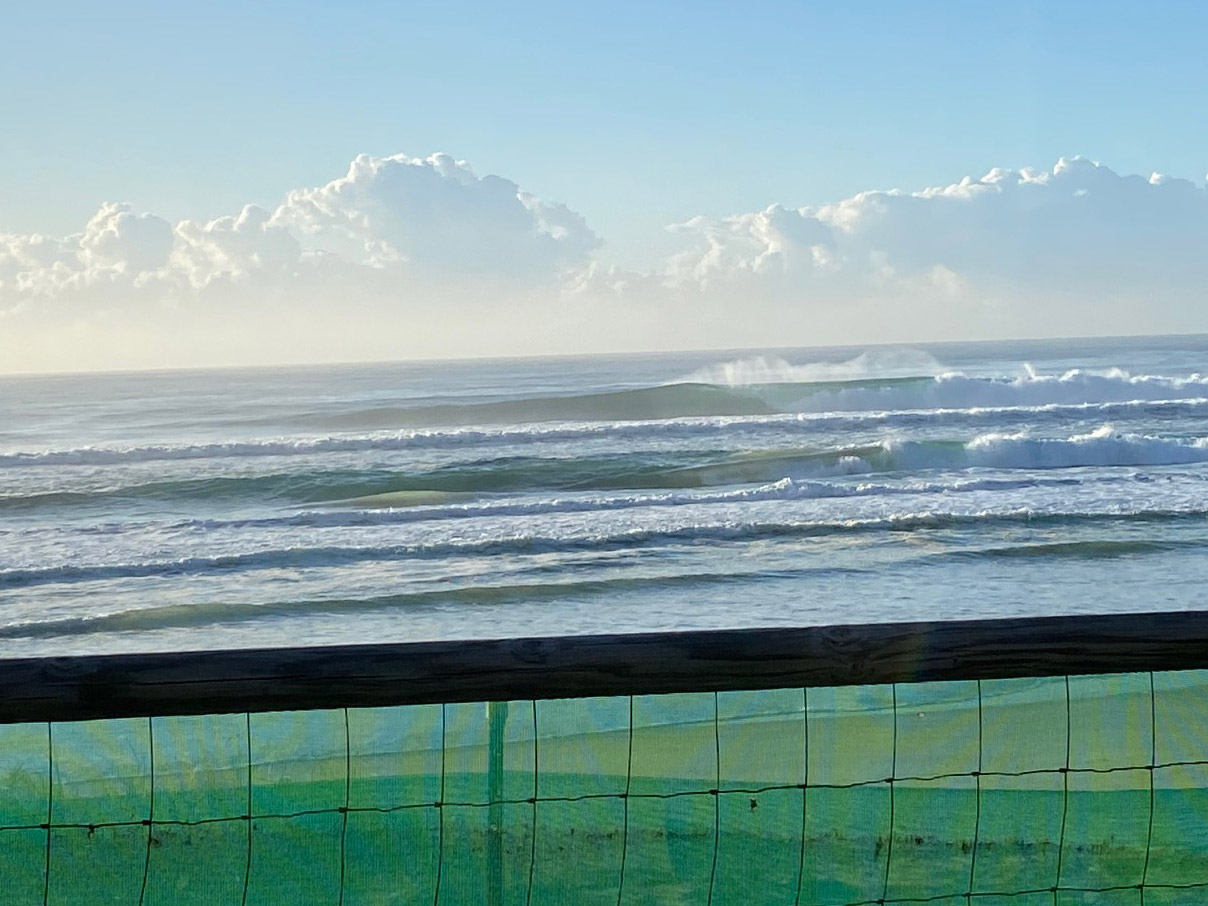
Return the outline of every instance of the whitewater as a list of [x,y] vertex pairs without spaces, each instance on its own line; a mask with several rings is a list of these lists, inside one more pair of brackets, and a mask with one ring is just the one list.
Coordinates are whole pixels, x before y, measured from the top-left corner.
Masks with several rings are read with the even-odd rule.
[[210,648],[1114,611],[1195,608],[1208,574],[1208,337],[1146,338],[851,348],[0,378],[0,655]]

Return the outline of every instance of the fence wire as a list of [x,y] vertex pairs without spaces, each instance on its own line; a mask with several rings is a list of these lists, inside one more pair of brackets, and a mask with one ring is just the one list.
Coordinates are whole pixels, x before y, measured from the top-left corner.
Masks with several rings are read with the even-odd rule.
[[0,726],[0,899],[15,906],[102,904],[493,904],[782,904],[786,906],[854,906],[961,901],[967,904],[1166,906],[1208,902],[1208,670],[1102,676],[1000,680],[111,720]]

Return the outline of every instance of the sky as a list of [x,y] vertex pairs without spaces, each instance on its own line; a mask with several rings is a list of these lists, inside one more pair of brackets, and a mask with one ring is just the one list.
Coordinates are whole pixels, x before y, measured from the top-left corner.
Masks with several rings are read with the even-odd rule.
[[851,344],[1013,336],[1208,331],[1202,252],[1208,239],[1206,4],[1198,2],[889,2],[518,4],[218,3],[19,3],[6,11],[0,54],[0,372],[762,345]]

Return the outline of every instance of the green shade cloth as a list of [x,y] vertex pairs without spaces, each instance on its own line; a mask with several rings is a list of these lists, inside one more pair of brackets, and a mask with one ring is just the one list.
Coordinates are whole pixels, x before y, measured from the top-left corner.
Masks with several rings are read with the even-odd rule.
[[1208,903],[1208,670],[1099,676],[972,681],[111,720],[0,726],[0,900],[13,906],[124,904],[150,906],[258,906],[662,904],[824,906],[932,901],[1021,906],[1166,906]]

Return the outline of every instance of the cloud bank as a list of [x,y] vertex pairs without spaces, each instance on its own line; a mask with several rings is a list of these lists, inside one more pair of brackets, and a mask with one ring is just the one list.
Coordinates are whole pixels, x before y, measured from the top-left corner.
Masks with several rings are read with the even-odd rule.
[[547,281],[584,262],[599,241],[580,216],[561,205],[549,205],[520,190],[516,184],[496,176],[477,177],[466,162],[439,153],[423,160],[399,155],[385,158],[357,157],[346,175],[320,187],[292,190],[274,212],[249,204],[237,215],[204,222],[185,220],[174,225],[152,214],[134,214],[127,204],[104,204],[80,233],[59,240],[36,235],[0,235],[0,300],[10,310],[25,303],[73,298],[109,298],[115,288],[129,293],[152,290],[174,299],[204,298],[209,289],[248,283],[296,289],[312,280],[369,278],[378,271],[406,281],[454,281],[483,276],[514,281]]
[[607,264],[607,248],[578,212],[536,197],[499,175],[477,176],[467,163],[438,153],[427,158],[359,156],[345,175],[321,186],[290,191],[274,211],[250,204],[237,214],[210,221],[169,221],[123,204],[104,204],[78,233],[63,238],[0,233],[0,370],[12,371],[757,345],[887,342],[989,337],[1195,331],[1208,329],[1204,296],[1208,280],[1208,191],[1186,180],[1122,175],[1083,158],[1061,159],[1051,170],[992,170],[983,177],[913,192],[871,190],[831,204],[793,209],[778,205],[725,218],[697,217],[669,227],[681,247],[649,272],[628,272]]
[[689,244],[668,262],[665,282],[705,297],[779,299],[828,319],[845,309],[905,333],[913,323],[924,328],[918,337],[1053,335],[1201,330],[1208,326],[1204,305],[1208,262],[1208,191],[1186,180],[1120,175],[1087,159],[1062,159],[1049,171],[994,169],[982,177],[915,192],[872,191],[816,208],[787,209],[779,206],[723,219],[696,218],[673,227]]

